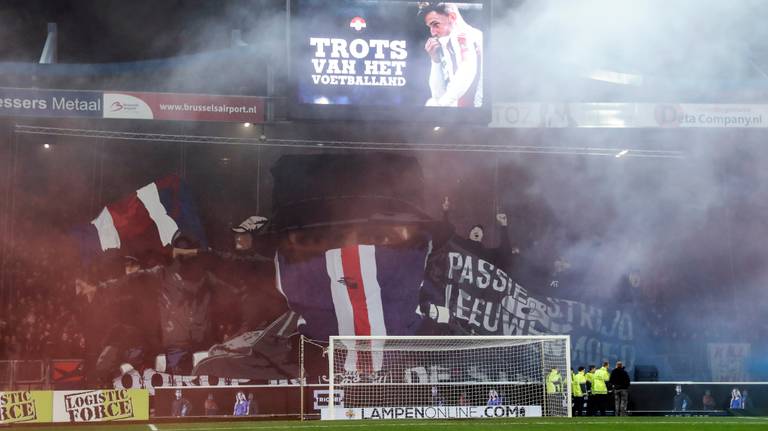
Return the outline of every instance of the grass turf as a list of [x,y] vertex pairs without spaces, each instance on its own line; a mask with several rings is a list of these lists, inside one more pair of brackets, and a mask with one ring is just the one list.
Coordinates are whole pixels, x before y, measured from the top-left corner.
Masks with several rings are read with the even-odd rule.
[[743,430],[747,431],[768,430],[768,417],[656,417],[592,418],[534,418],[509,419],[437,420],[335,421],[305,421],[209,422],[158,423],[121,425],[117,424],[103,425],[66,425],[54,427],[46,426],[42,427],[26,426],[16,428],[24,431],[62,429],[68,431],[227,431],[253,430],[262,431],[307,430],[333,430],[340,429],[345,431],[366,430],[433,430],[448,431],[491,430],[495,431],[508,430],[563,431],[567,430],[582,431],[606,431],[610,430],[633,431],[691,431],[695,430],[730,431]]

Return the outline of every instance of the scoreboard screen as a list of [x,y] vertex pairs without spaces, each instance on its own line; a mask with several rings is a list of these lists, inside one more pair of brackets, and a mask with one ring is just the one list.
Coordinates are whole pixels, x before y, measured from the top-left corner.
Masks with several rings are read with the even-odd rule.
[[291,7],[291,68],[294,86],[292,115],[303,118],[376,119],[487,122],[490,102],[484,90],[489,8],[482,2],[426,2],[383,0],[293,0]]

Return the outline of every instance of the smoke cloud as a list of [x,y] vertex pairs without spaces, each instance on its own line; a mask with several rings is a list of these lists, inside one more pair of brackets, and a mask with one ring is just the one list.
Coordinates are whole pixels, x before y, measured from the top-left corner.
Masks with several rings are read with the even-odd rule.
[[[766,304],[768,246],[763,239],[768,233],[768,156],[763,149],[765,132],[730,131],[646,130],[489,131],[484,128],[451,129],[427,138],[407,125],[358,125],[333,129],[325,125],[269,126],[269,137],[291,137],[391,142],[407,141],[423,163],[427,186],[426,207],[437,218],[443,196],[450,197],[459,233],[478,223],[494,227],[496,211],[510,216],[513,243],[521,249],[518,267],[513,270],[524,287],[553,295],[614,298],[629,288],[630,295],[649,304],[649,318],[661,338],[697,334],[699,339],[721,341],[760,318]],[[766,8],[757,0],[718,1],[694,0],[661,1],[558,0],[496,1],[487,63],[490,79],[489,91],[497,102],[655,102],[752,103],[768,91]],[[163,4],[149,9],[122,2],[102,2],[61,21],[62,34],[77,20],[99,20],[99,28],[113,36],[84,45],[61,37],[62,62],[138,61],[130,50],[143,51],[146,60],[180,56],[154,69],[150,65],[131,74],[111,74],[94,84],[112,89],[266,95],[266,64],[274,66],[278,75],[287,75],[285,4],[283,0],[208,2],[200,10]],[[14,182],[18,204],[3,214],[27,226],[58,215],[43,212],[47,202],[65,189],[53,177],[68,179],[67,193],[91,210],[171,170],[185,171],[209,215],[227,200],[227,219],[208,222],[235,223],[252,208],[268,209],[271,165],[281,155],[292,150],[148,146],[137,152],[135,142],[120,141],[94,151],[85,159],[71,146],[70,161],[81,160],[83,169],[76,174],[49,169],[45,181],[29,173]],[[418,150],[420,142],[433,140],[446,146],[485,143],[513,146],[628,149],[625,157]],[[548,291],[557,260],[569,262],[572,285]],[[94,85],[90,76],[78,77],[50,78],[60,88],[83,88]],[[681,159],[641,158],[635,150],[681,150]],[[3,50],[5,60],[29,60],[43,38],[36,35],[26,54]],[[140,22],[158,35],[131,36],[113,47],[114,35],[130,35]],[[7,10],[0,10],[0,23],[22,22]],[[137,173],[133,167],[154,159],[150,173]],[[22,30],[15,26],[0,25],[0,37]],[[639,287],[628,288],[629,273],[639,274]],[[232,29],[240,29],[243,45],[231,42]],[[108,191],[94,198],[93,184]],[[30,249],[43,249],[47,243],[38,239]],[[33,254],[18,258],[34,266]],[[244,196],[257,202],[236,202]],[[190,126],[181,132],[200,130]]]

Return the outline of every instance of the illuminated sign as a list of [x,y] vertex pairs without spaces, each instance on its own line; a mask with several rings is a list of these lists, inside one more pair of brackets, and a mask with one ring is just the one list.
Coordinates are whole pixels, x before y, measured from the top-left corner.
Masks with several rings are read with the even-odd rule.
[[330,410],[326,408],[321,409],[321,419],[326,420],[330,419],[341,420],[381,420],[404,419],[483,419],[529,417],[542,417],[542,406],[520,406],[498,405],[496,406],[427,406],[393,407],[345,408],[341,405],[334,409],[333,417],[331,417]]
[[[382,113],[400,112],[405,116],[431,111],[438,113],[446,108],[458,108],[465,113],[490,107],[490,103],[483,93],[485,40],[484,35],[488,27],[487,8],[479,1],[437,3],[385,0],[293,0],[292,19],[293,28],[291,66],[295,87],[295,102],[299,105],[349,107],[348,112],[370,109]],[[323,108],[328,110],[344,108]]]

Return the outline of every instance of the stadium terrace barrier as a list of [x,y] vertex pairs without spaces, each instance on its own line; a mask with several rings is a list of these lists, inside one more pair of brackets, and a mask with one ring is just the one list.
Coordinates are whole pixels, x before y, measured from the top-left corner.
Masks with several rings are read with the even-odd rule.
[[38,385],[42,386],[46,380],[46,367],[44,361],[38,360],[34,360],[30,361],[15,361],[15,365],[14,376],[17,384],[22,385]]
[[0,390],[10,391],[21,390],[79,389],[84,387],[83,359],[56,359],[52,360],[0,360]]
[[7,390],[12,388],[13,378],[13,365],[12,361],[0,361],[0,390]]
[[[252,394],[253,401],[243,415],[252,418],[319,418],[321,408],[327,405],[328,397],[327,386],[317,384],[304,386],[304,404],[302,409],[301,385],[257,385],[217,387],[178,387],[156,388],[154,396],[150,396],[148,390],[141,389],[119,390],[41,391],[22,391],[0,392],[0,424],[28,422],[70,422],[126,420],[141,421],[150,419],[209,418],[234,417],[236,394],[241,391],[247,397]],[[655,384],[637,383],[633,385],[630,398],[630,414],[636,416],[712,416],[735,415],[764,415],[768,412],[765,408],[768,397],[768,383],[756,382],[716,383],[712,382],[660,382]],[[724,404],[731,399],[725,397],[733,387],[748,390],[751,406],[746,409],[728,409]],[[672,404],[674,389],[679,383],[691,401],[692,407],[685,410],[675,410]],[[709,389],[717,404],[713,410],[704,410],[701,405],[701,396]],[[339,394],[334,403],[343,404],[343,395]]]
[[[301,386],[285,382],[269,385],[251,385],[211,378],[210,382],[218,381],[219,385],[189,386],[195,382],[184,382],[177,387],[172,381],[163,387],[158,376],[152,379],[158,386],[152,388],[136,386],[132,389],[150,389],[148,414],[153,418],[173,418],[172,406],[176,390],[181,389],[184,398],[189,401],[191,409],[187,412],[187,416],[204,417],[233,416],[235,395],[241,391],[247,396],[253,394],[254,406],[248,414],[252,417],[296,417],[319,418],[321,406],[327,405],[328,385],[310,384],[304,386],[302,398]],[[630,415],[683,415],[687,416],[710,415],[768,415],[768,382],[710,382],[669,381],[665,382],[633,382],[630,391]],[[37,393],[34,389],[68,389],[75,390],[83,388],[82,361],[78,359],[65,360],[10,360],[0,361],[0,390]],[[733,388],[748,392],[748,408],[736,410],[729,409],[730,394]],[[691,401],[686,411],[674,410],[675,388],[678,384]],[[715,402],[715,408],[705,411],[702,401],[705,390],[709,390]],[[217,408],[217,412],[206,411],[205,404],[209,394],[213,399],[213,403]]]
[[5,390],[10,390],[23,389],[27,390],[40,389],[47,389],[47,373],[45,360],[6,360],[0,362],[0,389]]
[[[188,417],[210,417],[233,416],[236,394],[241,391],[247,396],[253,393],[254,407],[248,415],[262,418],[273,417],[299,417],[303,415],[307,418],[319,418],[321,407],[327,405],[328,389],[327,385],[304,385],[304,404],[302,409],[301,385],[256,385],[203,387],[197,386],[182,386],[155,388],[155,395],[149,399],[152,418],[165,418],[172,417],[173,403],[177,389],[181,391],[181,397],[189,402]],[[760,415],[765,415],[768,404],[768,382],[636,382],[631,385],[629,410],[631,415],[676,416]],[[729,409],[730,393],[735,386],[741,390],[747,389],[752,404],[751,408],[735,410]],[[691,400],[691,406],[684,411],[674,411],[675,387],[679,384]],[[710,391],[716,403],[714,410],[705,410],[701,404],[705,389]],[[215,414],[206,413],[205,405],[209,395],[213,402],[208,405],[217,407]],[[610,398],[609,415],[613,414],[613,398]],[[340,401],[337,396],[336,403]]]
[[[766,407],[768,407],[768,382],[676,382],[633,382],[630,389],[629,411],[633,415],[764,415]],[[741,393],[748,392],[747,409],[730,409],[731,391],[735,388],[739,389]],[[675,389],[679,384],[683,393],[690,399],[690,404],[685,411],[675,408],[674,398],[676,393]],[[706,409],[703,404],[703,397],[708,389],[716,405],[711,409]]]

